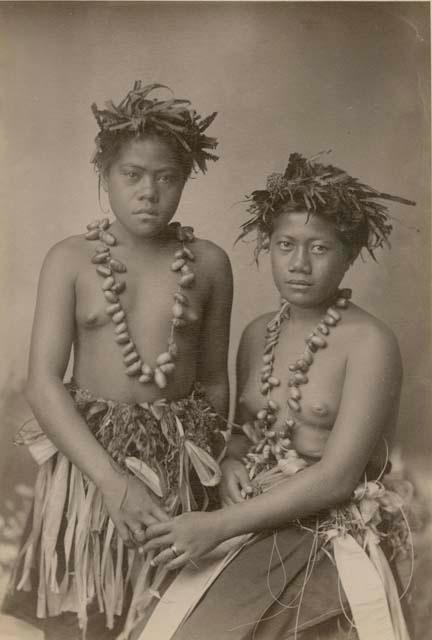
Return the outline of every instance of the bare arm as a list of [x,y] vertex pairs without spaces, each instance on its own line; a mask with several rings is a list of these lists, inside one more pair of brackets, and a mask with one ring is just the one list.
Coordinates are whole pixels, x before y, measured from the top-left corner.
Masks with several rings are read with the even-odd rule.
[[216,410],[223,418],[227,419],[229,404],[229,387],[227,366],[233,287],[231,266],[227,255],[220,249],[209,243],[209,250],[205,258],[206,262],[206,267],[211,275],[211,289],[205,310],[200,338],[200,349],[198,367],[198,378],[205,388],[209,399]]
[[389,332],[372,326],[356,344],[349,356],[341,402],[336,422],[327,443],[321,460],[297,474],[288,481],[266,493],[241,504],[232,506],[219,513],[222,540],[243,533],[281,526],[296,518],[307,516],[340,503],[349,497],[360,479],[374,447],[388,425],[394,425],[397,417],[402,376],[402,365],[396,338]]
[[177,569],[191,559],[198,558],[226,539],[242,534],[280,527],[295,519],[307,516],[336,505],[349,497],[360,479],[375,444],[389,424],[394,425],[398,408],[402,371],[400,356],[397,342],[391,334],[374,327],[367,335],[360,336],[348,359],[345,382],[338,416],[320,461],[291,477],[264,494],[213,512],[183,514],[168,522],[151,525],[148,531],[149,542],[145,546],[146,551],[174,544],[183,553],[173,560],[167,551],[161,551],[155,560],[156,564],[167,562],[168,569]]
[[[130,537],[125,524],[137,528],[143,519],[142,513],[129,513],[126,518],[121,517],[119,512],[126,488],[125,478],[113,467],[110,457],[92,434],[77,410],[70,395],[63,385],[63,380],[75,334],[75,303],[76,251],[65,242],[54,247],[48,254],[41,271],[31,344],[28,381],[26,387],[26,395],[36,417],[41,426],[57,448],[89,478],[96,484],[103,494],[110,514],[124,539]],[[143,489],[132,478],[128,484],[131,494],[139,490],[140,496],[145,498]],[[148,518],[149,523],[165,515],[154,503],[153,517]]]
[[233,430],[228,442],[226,454],[221,464],[222,477],[219,489],[221,501],[224,506],[244,501],[253,491],[246,468],[242,461],[250,447],[251,443],[248,437],[241,431],[241,427],[250,417],[241,400],[250,370],[249,356],[253,347],[254,337],[257,333],[254,328],[258,322],[254,321],[244,330],[239,346],[236,365],[237,397],[236,410]]
[[238,350],[236,364],[237,398],[233,433],[229,442],[227,452],[227,456],[237,460],[241,460],[245,456],[249,449],[251,444],[249,438],[244,434],[240,432],[241,426],[249,420],[250,416],[242,401],[242,396],[248,379],[250,368],[250,353],[257,349],[262,349],[262,345],[257,340],[257,334],[261,335],[261,332],[256,332],[256,328],[258,324],[266,324],[262,317],[249,324],[244,331],[241,338]]
[[73,262],[72,251],[62,243],[52,248],[46,258],[41,272],[31,342],[28,379],[26,387],[26,396],[41,426],[56,446],[61,451],[89,477],[99,486],[103,484],[103,479],[112,474],[109,457],[90,432],[84,421],[76,410],[72,399],[62,383],[69,358],[74,337],[75,326],[74,315],[75,303]]

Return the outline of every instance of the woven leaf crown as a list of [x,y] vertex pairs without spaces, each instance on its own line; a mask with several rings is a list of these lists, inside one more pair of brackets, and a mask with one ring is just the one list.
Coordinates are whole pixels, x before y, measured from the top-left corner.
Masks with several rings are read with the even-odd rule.
[[122,101],[116,106],[111,100],[106,103],[104,109],[99,109],[94,102],[91,108],[100,129],[95,141],[97,148],[92,161],[97,167],[104,148],[104,140],[109,133],[125,132],[138,135],[143,134],[150,129],[163,135],[172,135],[183,150],[191,159],[194,170],[201,170],[204,174],[207,169],[207,160],[217,161],[218,157],[208,151],[217,147],[217,139],[203,134],[216,117],[217,111],[204,118],[191,108],[189,100],[172,98],[166,100],[148,97],[156,90],[166,89],[172,93],[168,86],[156,83],[149,84],[143,86],[141,81],[135,81],[133,87]]
[[238,241],[254,230],[258,237],[254,256],[258,257],[261,251],[267,249],[274,219],[281,211],[282,205],[289,205],[295,208],[305,210],[309,215],[318,214],[333,222],[348,242],[359,249],[365,247],[374,259],[374,250],[387,242],[392,229],[387,207],[378,200],[387,200],[409,205],[416,205],[413,201],[378,191],[360,182],[345,171],[332,165],[324,165],[311,159],[307,159],[298,153],[291,153],[285,173],[274,173],[268,176],[265,190],[254,190],[246,199],[249,204],[247,211],[251,216],[242,226]]

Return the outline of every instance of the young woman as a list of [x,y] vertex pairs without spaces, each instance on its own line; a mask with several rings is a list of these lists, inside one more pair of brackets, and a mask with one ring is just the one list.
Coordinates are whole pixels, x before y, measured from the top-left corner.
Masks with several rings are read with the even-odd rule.
[[[221,433],[228,408],[227,354],[232,291],[231,268],[225,252],[211,242],[194,238],[193,229],[172,221],[191,170],[205,171],[207,159],[218,159],[208,151],[218,144],[204,133],[216,114],[203,119],[183,99],[153,97],[162,85],[143,86],[138,81],[118,105],[108,102],[105,109],[92,108],[100,130],[96,138],[97,150],[93,160],[103,189],[107,192],[114,220],[103,219],[90,223],[85,234],[67,238],[50,249],[41,272],[33,330],[26,395],[41,429],[32,423],[21,430],[20,441],[29,445],[40,465],[31,524],[20,555],[20,560],[5,610],[42,626],[48,638],[75,638],[87,631],[87,639],[115,637],[122,626],[134,570],[143,589],[152,583],[151,557],[136,552],[145,539],[145,527],[188,509],[208,507],[207,487],[217,484],[221,475],[216,460],[226,444]],[[62,383],[72,348],[74,357],[73,381]]]
[[[257,251],[269,249],[274,282],[282,299],[279,310],[259,316],[244,330],[238,354],[238,395],[236,421],[223,468],[222,494],[226,507],[206,514],[186,514],[149,526],[145,550],[160,550],[154,561],[174,570],[191,560],[200,566],[200,558],[232,537],[244,536],[223,560],[202,570],[205,577],[184,616],[179,616],[179,629],[158,630],[158,640],[279,640],[297,637],[314,639],[355,637],[354,625],[361,640],[408,637],[394,582],[380,544],[395,552],[407,543],[408,532],[404,524],[400,497],[386,486],[383,477],[388,468],[388,453],[396,423],[402,377],[402,365],[397,339],[385,324],[350,301],[352,291],[340,288],[343,278],[363,248],[372,253],[387,240],[391,227],[382,199],[415,204],[368,188],[341,170],[292,154],[285,172],[269,176],[266,189],[254,191],[250,197],[250,220],[244,224],[242,235],[257,231]],[[175,602],[180,590],[175,581],[139,639],[149,640],[157,627],[158,610],[169,616],[168,605]],[[184,592],[189,582],[187,569],[177,580]],[[173,560],[168,551],[173,544],[179,556]],[[200,582],[189,573],[190,585]]]

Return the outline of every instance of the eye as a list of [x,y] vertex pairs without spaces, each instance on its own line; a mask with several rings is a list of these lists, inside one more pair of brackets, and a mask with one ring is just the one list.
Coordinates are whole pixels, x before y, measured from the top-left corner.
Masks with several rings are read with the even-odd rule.
[[139,175],[137,171],[133,170],[129,170],[124,173],[124,175],[131,181],[135,181],[139,179]]
[[158,177],[158,182],[162,184],[170,184],[175,182],[178,178],[177,174],[173,174],[169,173],[171,174],[163,174]]
[[314,254],[320,255],[324,254],[329,250],[328,247],[322,244],[318,243],[317,243],[313,245],[312,244],[311,251]]
[[278,246],[283,252],[287,252],[292,250],[294,246],[294,243],[288,240],[280,240],[277,244],[278,244]]

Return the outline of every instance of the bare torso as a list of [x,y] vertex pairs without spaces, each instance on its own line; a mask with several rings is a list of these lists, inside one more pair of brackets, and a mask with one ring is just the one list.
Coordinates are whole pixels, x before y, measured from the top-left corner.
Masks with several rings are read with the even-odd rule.
[[[300,387],[302,396],[300,412],[294,414],[287,405],[288,394],[287,389],[289,366],[301,357],[305,347],[304,338],[315,328],[316,324],[296,326],[288,320],[283,323],[279,341],[275,355],[274,374],[281,382],[280,386],[274,388],[271,397],[280,407],[275,425],[275,430],[280,430],[286,418],[294,417],[296,424],[292,442],[298,453],[311,462],[320,459],[338,414],[344,385],[347,364],[355,341],[361,340],[362,329],[367,323],[379,321],[352,304],[349,309],[343,312],[343,320],[330,334],[327,347],[315,353],[314,361],[307,374],[308,382]],[[255,418],[258,411],[265,406],[265,399],[260,392],[260,372],[263,364],[262,360],[266,324],[275,314],[267,314],[256,321],[250,336],[250,346],[247,364],[245,363],[244,383],[239,399],[241,420],[250,420]],[[380,440],[370,462],[381,464],[385,456],[385,445]],[[394,429],[394,424],[392,420],[383,430],[389,441]]]
[[[73,373],[76,383],[96,396],[128,402],[139,402],[152,401],[160,398],[177,399],[188,395],[196,379],[199,356],[200,334],[211,284],[211,280],[205,266],[203,241],[197,240],[191,246],[197,259],[192,264],[196,279],[193,287],[184,291],[190,302],[187,311],[188,325],[176,330],[176,342],[179,348],[179,353],[174,374],[169,377],[167,387],[161,391],[155,384],[141,384],[136,377],[130,377],[126,375],[120,346],[115,342],[114,324],[106,311],[107,304],[101,288],[102,280],[91,261],[95,246],[81,237],[75,240],[77,250],[81,255],[75,286],[75,315],[74,364]],[[171,241],[162,250],[147,252],[132,252],[123,246],[115,246],[111,254],[127,266],[127,272],[122,277],[126,282],[126,290],[120,295],[131,336],[143,361],[154,367],[157,356],[166,351],[172,317],[173,295],[178,286],[178,275],[170,269],[178,243]]]

